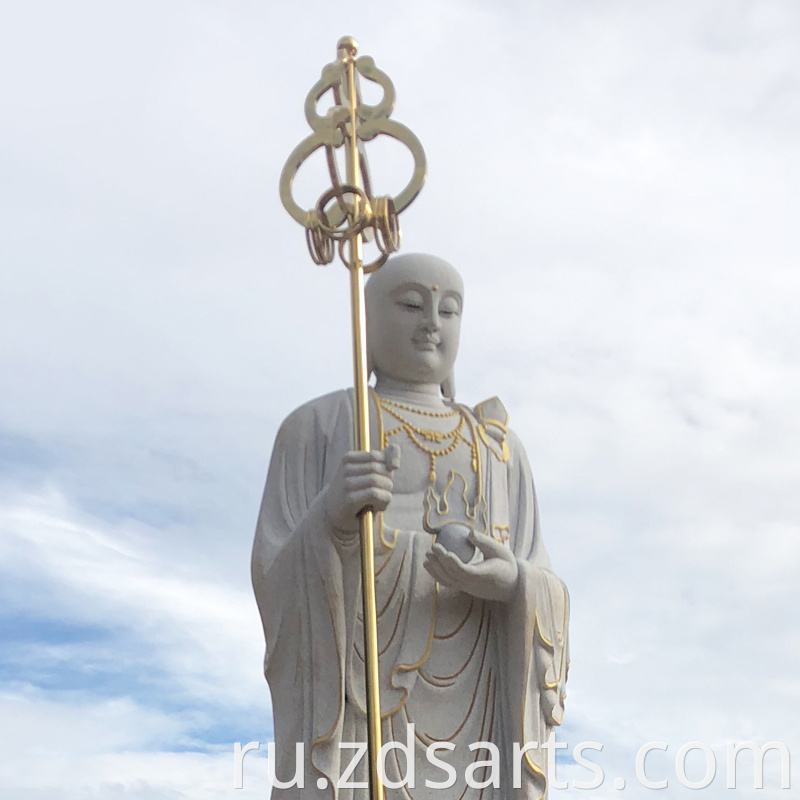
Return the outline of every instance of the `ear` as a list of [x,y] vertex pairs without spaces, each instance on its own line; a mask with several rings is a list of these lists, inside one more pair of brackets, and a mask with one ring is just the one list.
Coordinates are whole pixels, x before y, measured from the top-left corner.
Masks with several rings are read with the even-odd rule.
[[449,400],[454,400],[456,391],[455,386],[455,382],[454,371],[452,369],[441,384],[442,395]]
[[367,336],[367,366],[367,374],[368,380],[375,370],[375,362],[370,345],[371,341],[371,337]]

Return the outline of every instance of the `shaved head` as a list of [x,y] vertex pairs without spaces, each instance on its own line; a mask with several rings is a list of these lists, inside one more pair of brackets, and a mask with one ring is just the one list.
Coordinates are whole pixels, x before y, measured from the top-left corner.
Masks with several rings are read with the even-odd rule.
[[404,254],[389,259],[384,266],[370,276],[366,286],[367,324],[370,367],[375,373],[379,384],[384,377],[410,385],[431,384],[442,386],[445,396],[451,397],[453,390],[453,368],[458,348],[463,297],[463,281],[455,268],[443,259],[425,254]]

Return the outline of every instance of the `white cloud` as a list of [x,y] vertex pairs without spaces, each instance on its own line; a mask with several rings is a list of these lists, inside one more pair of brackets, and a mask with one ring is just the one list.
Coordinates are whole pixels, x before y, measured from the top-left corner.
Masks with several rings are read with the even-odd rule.
[[[609,3],[407,3],[401,8],[189,3],[139,3],[135,10],[94,2],[16,6],[0,37],[0,79],[6,112],[0,134],[0,239],[4,266],[0,313],[0,431],[14,435],[0,459],[0,549],[7,609],[32,619],[111,632],[112,640],[25,642],[7,656],[35,676],[84,672],[80,693],[6,682],[7,734],[49,716],[62,739],[62,772],[39,771],[21,756],[1,773],[19,798],[202,797],[191,785],[228,787],[231,763],[225,753],[157,752],[194,739],[214,704],[263,713],[266,740],[268,702],[259,671],[261,637],[247,573],[249,546],[272,437],[279,420],[299,402],[349,382],[347,294],[343,268],[315,269],[305,254],[302,232],[278,204],[276,178],[290,149],[307,133],[301,103],[341,34],[352,33],[396,82],[396,117],[420,135],[431,165],[428,186],[403,219],[406,250],[433,250],[458,263],[468,288],[458,387],[466,402],[500,394],[534,464],[548,545],[574,596],[573,663],[566,734],[606,741],[608,761],[629,774],[640,739],[691,740],[797,738],[792,708],[800,648],[798,545],[800,279],[796,230],[800,72],[798,7],[789,1]],[[159,690],[181,697],[187,713],[126,695],[124,683],[150,671]],[[373,162],[373,173],[400,182],[402,165]],[[117,661],[123,685],[104,688],[91,677],[112,673]]]
[[172,681],[192,698],[223,706],[246,707],[261,687],[257,666],[261,657],[260,624],[248,585],[232,588],[213,578],[205,564],[175,562],[169,547],[159,554],[159,536],[169,536],[169,529],[157,531],[130,523],[109,527],[73,511],[57,496],[20,498],[0,514],[4,568],[11,575],[24,569],[28,585],[40,586],[40,595],[31,597],[27,591],[7,599],[11,606],[42,617],[98,626],[111,631],[123,630],[150,650],[146,660],[168,672]]
[[266,776],[265,759],[258,753],[249,753],[244,762],[244,789],[235,791],[233,745],[208,748],[207,752],[177,752],[170,748],[175,739],[186,735],[187,722],[180,715],[159,713],[127,701],[60,703],[35,696],[0,698],[0,703],[6,728],[0,740],[4,756],[0,769],[0,782],[8,796],[25,800],[59,797],[68,800],[103,800],[118,797],[146,800],[195,800],[265,796]]

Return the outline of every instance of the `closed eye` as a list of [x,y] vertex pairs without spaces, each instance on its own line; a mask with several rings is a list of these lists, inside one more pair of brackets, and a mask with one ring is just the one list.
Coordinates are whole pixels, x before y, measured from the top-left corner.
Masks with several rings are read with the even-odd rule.
[[452,317],[457,316],[461,313],[459,307],[452,303],[449,302],[439,307],[439,315],[443,317]]

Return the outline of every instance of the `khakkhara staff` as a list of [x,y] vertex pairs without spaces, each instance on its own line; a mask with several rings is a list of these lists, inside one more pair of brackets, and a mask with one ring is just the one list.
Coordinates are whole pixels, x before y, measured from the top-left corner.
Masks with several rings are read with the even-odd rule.
[[[357,57],[357,45],[353,37],[344,37],[337,43],[337,60],[325,66],[320,79],[305,98],[305,116],[313,131],[290,155],[280,177],[281,200],[292,217],[305,228],[308,247],[314,263],[321,265],[332,263],[337,250],[350,275],[355,410],[354,449],[370,451],[366,326],[364,275],[379,269],[391,253],[398,251],[401,239],[398,215],[416,198],[425,181],[426,165],[424,152],[418,139],[408,128],[390,118],[396,100],[393,84],[368,56]],[[370,800],[383,800],[384,794],[377,767],[378,755],[382,744],[374,567],[373,511],[366,507],[359,516],[362,601],[363,605]],[[410,149],[415,167],[407,186],[395,197],[373,197],[364,144],[381,135],[392,136]],[[313,209],[303,210],[294,200],[291,186],[299,168],[312,153],[324,147],[331,184]],[[383,90],[383,97],[376,106],[361,102],[358,77],[377,83]],[[370,263],[363,265],[363,240],[376,244],[379,255]],[[334,103],[323,117],[316,111],[320,99],[331,91]],[[337,152],[344,151],[346,182],[340,180]]]

